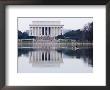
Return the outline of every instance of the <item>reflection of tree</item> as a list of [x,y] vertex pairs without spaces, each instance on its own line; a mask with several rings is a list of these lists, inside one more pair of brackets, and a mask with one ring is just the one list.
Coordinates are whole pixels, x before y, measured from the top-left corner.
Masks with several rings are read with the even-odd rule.
[[93,48],[82,49],[74,50],[67,48],[63,48],[56,51],[60,52],[64,53],[64,54],[72,57],[75,56],[77,58],[83,58],[85,60],[83,61],[89,64],[89,65],[93,66]]

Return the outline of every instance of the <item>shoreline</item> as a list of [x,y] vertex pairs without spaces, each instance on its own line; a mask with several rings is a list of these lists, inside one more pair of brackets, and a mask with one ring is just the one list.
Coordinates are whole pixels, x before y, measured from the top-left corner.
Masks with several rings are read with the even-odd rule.
[[18,43],[18,47],[32,47],[30,48],[35,47],[42,47],[46,48],[51,47],[57,47],[61,48],[62,47],[66,48],[67,46],[67,48],[70,47],[75,48],[76,47],[80,48],[81,47],[88,47],[86,48],[91,47],[93,47],[93,43]]

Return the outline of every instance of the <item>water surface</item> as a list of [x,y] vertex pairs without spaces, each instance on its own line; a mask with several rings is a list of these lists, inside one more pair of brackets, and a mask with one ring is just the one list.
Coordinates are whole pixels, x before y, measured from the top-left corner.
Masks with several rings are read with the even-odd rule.
[[93,48],[91,47],[80,47],[76,49],[76,48],[68,46],[57,46],[43,45],[31,46],[27,45],[29,46],[19,46],[18,51],[18,73],[92,73],[93,71]]

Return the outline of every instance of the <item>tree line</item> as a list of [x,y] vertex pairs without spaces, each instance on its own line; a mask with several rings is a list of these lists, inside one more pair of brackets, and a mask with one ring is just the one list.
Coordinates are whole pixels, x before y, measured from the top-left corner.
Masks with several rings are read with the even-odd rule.
[[18,39],[33,39],[37,37],[34,36],[29,36],[27,32],[22,32],[18,30]]
[[70,39],[78,41],[86,41],[93,42],[93,21],[92,23],[88,23],[87,26],[86,24],[82,30],[81,29],[75,30],[70,30],[70,31],[63,34],[64,35],[59,35],[55,38],[58,39]]

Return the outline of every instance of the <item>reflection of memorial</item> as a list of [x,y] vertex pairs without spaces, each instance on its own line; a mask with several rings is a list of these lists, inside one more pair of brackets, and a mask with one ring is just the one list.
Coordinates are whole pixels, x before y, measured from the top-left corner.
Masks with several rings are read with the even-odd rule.
[[48,49],[44,50],[40,49],[41,50],[37,50],[29,53],[29,57],[30,63],[32,63],[33,66],[43,66],[41,67],[45,66],[43,67],[48,66],[59,66],[62,62],[63,64],[62,53],[60,53],[55,50],[49,50],[51,49],[47,50]]

